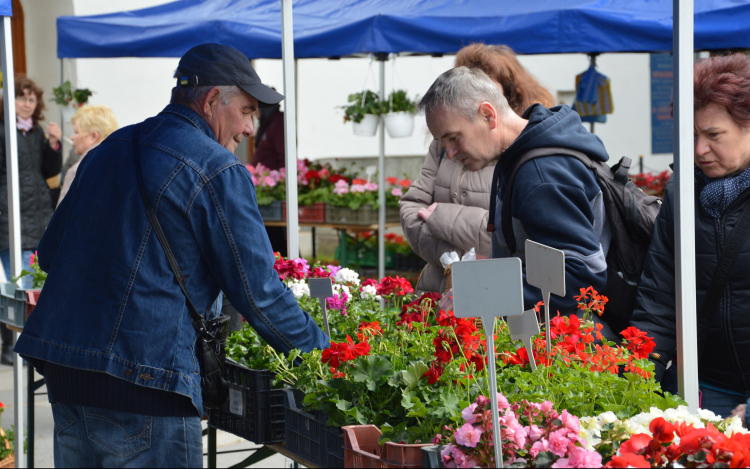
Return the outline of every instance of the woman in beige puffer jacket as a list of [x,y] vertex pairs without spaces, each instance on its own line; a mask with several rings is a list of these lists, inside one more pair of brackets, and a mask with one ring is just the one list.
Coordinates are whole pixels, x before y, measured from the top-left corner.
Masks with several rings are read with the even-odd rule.
[[[428,263],[421,275],[417,287],[417,292],[445,292],[445,278],[440,259],[443,253],[455,251],[460,256],[473,247],[479,258],[488,258],[491,238],[486,229],[490,202],[490,188],[495,166],[495,162],[476,172],[469,171],[464,165],[445,156],[442,143],[435,139],[431,144],[419,177],[400,201],[400,217],[405,236],[413,250]],[[505,46],[493,46],[482,44],[472,44],[457,52],[455,67],[465,66],[482,70],[495,81],[502,90],[514,112],[520,115],[532,104],[539,102],[548,107],[555,105],[552,96],[518,62],[512,50]]]

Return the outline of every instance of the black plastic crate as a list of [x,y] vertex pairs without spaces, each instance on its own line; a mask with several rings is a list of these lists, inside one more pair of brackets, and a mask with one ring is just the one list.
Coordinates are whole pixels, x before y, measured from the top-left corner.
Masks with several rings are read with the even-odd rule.
[[230,384],[230,395],[228,400],[220,409],[210,409],[208,423],[211,427],[234,434],[257,444],[271,444],[285,441],[285,428],[284,389],[273,389],[271,385],[271,374],[269,370],[252,370],[227,358],[225,366],[225,378]]
[[296,389],[285,389],[286,428],[286,439],[285,448],[289,451],[314,464],[321,467],[344,467],[343,450],[343,433],[340,428],[325,426],[328,417],[325,413],[316,411],[310,413],[302,410],[302,402],[305,394]]

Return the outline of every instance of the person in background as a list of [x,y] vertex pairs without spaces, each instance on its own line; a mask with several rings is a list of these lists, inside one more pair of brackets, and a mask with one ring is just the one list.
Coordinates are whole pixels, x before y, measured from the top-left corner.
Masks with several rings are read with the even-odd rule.
[[[727,56],[704,59],[694,64],[694,118],[695,242],[696,302],[700,322],[704,300],[728,239],[732,235],[743,210],[750,210],[750,58],[741,53]],[[750,396],[750,261],[750,241],[746,237],[718,302],[714,304],[713,314],[705,313],[706,325],[698,329],[698,372],[702,407],[727,418],[735,407],[745,403]],[[676,349],[676,318],[674,237],[675,177],[667,182],[664,202],[657,219],[637,296],[631,324],[654,338],[655,379],[660,382]]]
[[[436,139],[431,144],[419,177],[400,201],[400,217],[405,236],[414,251],[428,263],[421,274],[417,287],[418,292],[443,292],[445,288],[444,270],[439,260],[443,253],[455,251],[460,255],[474,247],[479,258],[488,258],[490,249],[490,234],[486,229],[490,199],[490,188],[495,162],[474,173],[459,162],[445,157],[445,150],[441,141]],[[481,70],[488,75],[505,96],[512,111],[520,116],[534,103],[540,103],[547,108],[555,105],[552,96],[518,61],[514,53],[509,47],[480,44],[470,44],[456,54],[455,67],[463,66]]]
[[[15,88],[16,130],[17,134],[22,258],[22,268],[27,267],[53,214],[49,192],[46,179],[57,175],[60,171],[62,160],[60,139],[62,134],[60,127],[52,121],[46,126],[46,134],[40,123],[44,118],[43,90],[27,77],[19,74],[15,80]],[[11,268],[10,264],[8,202],[5,143],[6,136],[4,126],[0,126],[0,259],[5,275],[5,282],[10,281]],[[0,335],[2,339],[2,353],[0,357],[0,363],[7,365],[12,363],[12,333],[5,326],[0,326]],[[24,278],[21,285],[27,288],[31,287],[31,281]],[[0,121],[4,120],[4,116],[0,113]]]
[[[260,124],[254,138],[254,153],[251,165],[261,164],[272,170],[278,170],[285,167],[284,117],[284,113],[280,109],[280,104],[265,108],[260,108],[258,112]],[[266,226],[265,229],[274,252],[279,252],[281,256],[287,257],[287,234],[286,227],[272,227]]]
[[64,178],[58,204],[61,203],[73,183],[79,164],[89,151],[97,146],[113,132],[118,128],[117,120],[113,111],[105,105],[85,105],[78,109],[71,119],[74,131],[71,137],[74,152],[79,158],[67,171]]

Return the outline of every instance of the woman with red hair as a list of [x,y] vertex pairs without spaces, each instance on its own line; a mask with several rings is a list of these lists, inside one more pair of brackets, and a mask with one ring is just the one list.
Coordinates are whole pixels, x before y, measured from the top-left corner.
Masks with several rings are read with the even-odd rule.
[[[696,302],[698,309],[698,344],[683,344],[699,350],[699,379],[701,394],[701,406],[727,418],[735,407],[750,398],[750,241],[745,235],[739,238],[743,243],[725,284],[705,300],[726,245],[744,210],[750,210],[750,58],[742,54],[703,59],[694,65],[694,164],[695,190]],[[666,184],[665,200],[658,217],[639,289],[632,324],[654,336],[658,356],[655,360],[657,380],[661,379],[670,358],[674,357],[676,346],[674,222],[675,177]]]

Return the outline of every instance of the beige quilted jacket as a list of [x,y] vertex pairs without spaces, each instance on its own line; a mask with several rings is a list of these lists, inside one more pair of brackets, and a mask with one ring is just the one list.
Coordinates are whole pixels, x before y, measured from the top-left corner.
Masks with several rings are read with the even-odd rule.
[[[420,278],[417,288],[418,292],[444,292],[445,282],[442,266],[439,259],[443,253],[455,251],[460,255],[474,247],[478,255],[489,256],[491,238],[486,229],[490,197],[490,187],[495,166],[495,162],[478,172],[471,172],[460,163],[444,157],[439,161],[444,146],[436,140],[431,144],[420,175],[400,201],[400,217],[405,236],[413,250],[428,263]],[[434,201],[439,204],[427,222],[417,216],[419,209],[429,207]]]

